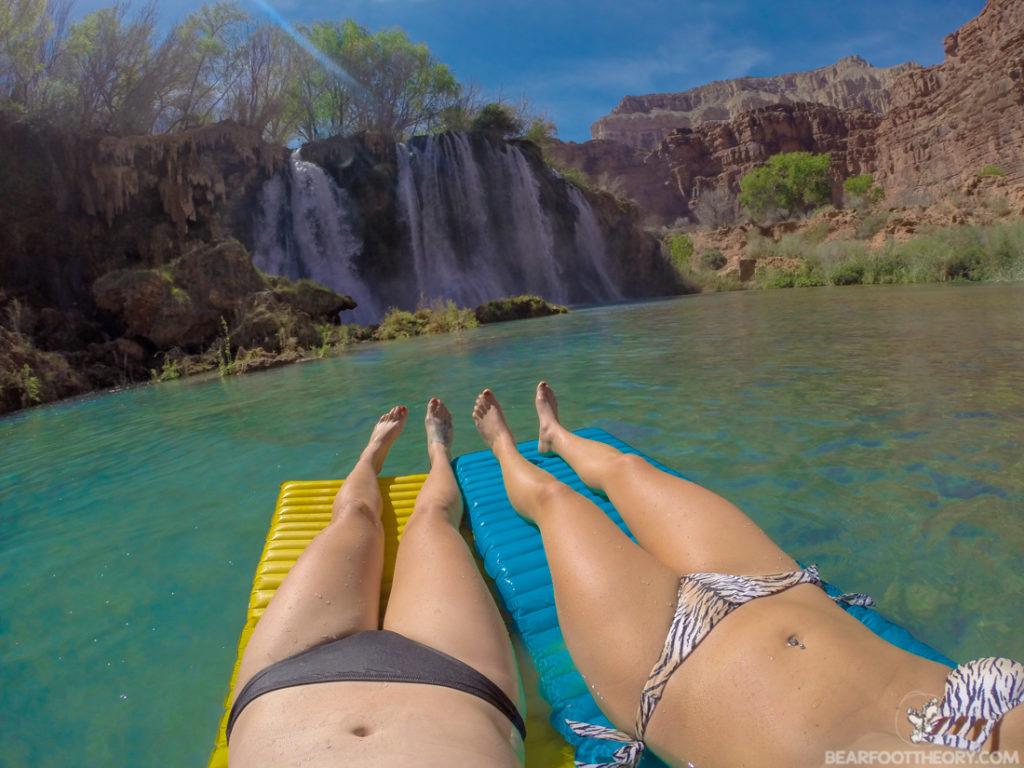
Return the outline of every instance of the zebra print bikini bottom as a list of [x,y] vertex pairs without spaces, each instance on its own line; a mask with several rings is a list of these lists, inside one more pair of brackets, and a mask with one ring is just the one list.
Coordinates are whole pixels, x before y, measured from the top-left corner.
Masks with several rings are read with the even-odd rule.
[[[813,565],[796,571],[757,577],[715,573],[691,573],[680,578],[676,607],[662,653],[642,691],[635,726],[636,738],[616,729],[568,720],[567,725],[578,735],[615,741],[623,744],[614,754],[613,763],[575,763],[579,768],[630,768],[637,765],[646,746],[643,740],[649,722],[671,676],[694,649],[724,617],[739,607],[757,598],[773,595],[804,583],[821,585],[817,568]],[[875,604],[871,598],[862,594],[845,594],[833,599],[839,602],[868,606]],[[798,640],[791,638],[791,644],[799,644]]]

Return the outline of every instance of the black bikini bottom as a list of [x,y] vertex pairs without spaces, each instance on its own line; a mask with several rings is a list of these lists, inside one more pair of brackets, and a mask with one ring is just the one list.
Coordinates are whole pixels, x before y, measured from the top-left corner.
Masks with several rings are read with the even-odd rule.
[[471,694],[491,704],[509,719],[525,740],[525,722],[515,705],[495,683],[462,661],[394,632],[382,630],[362,632],[320,645],[266,667],[251,678],[238,695],[231,709],[227,727],[228,738],[237,719],[246,706],[259,696],[276,690],[311,684],[346,681],[423,683],[451,688]]

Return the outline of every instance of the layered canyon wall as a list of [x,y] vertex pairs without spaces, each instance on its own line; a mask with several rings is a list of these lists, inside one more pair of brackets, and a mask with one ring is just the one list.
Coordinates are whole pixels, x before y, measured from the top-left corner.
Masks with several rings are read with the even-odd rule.
[[[1024,184],[1024,0],[990,0],[980,15],[946,38],[944,63],[928,68],[906,65],[878,71],[857,59],[846,59],[851,72],[867,72],[862,80],[840,77],[842,67],[823,80],[826,88],[792,87],[778,103],[733,114],[728,107],[730,93],[739,109],[756,103],[756,97],[745,102],[741,95],[756,92],[749,83],[812,83],[831,68],[773,79],[750,78],[714,84],[685,93],[625,99],[614,114],[594,125],[595,141],[559,144],[551,150],[557,161],[581,169],[594,180],[637,202],[649,224],[670,224],[679,219],[717,226],[735,212],[739,177],[774,153],[793,151],[828,152],[832,157],[837,202],[842,178],[858,173],[873,173],[892,203],[925,204],[972,182],[983,165],[998,165],[1011,185]],[[614,115],[632,115],[628,120],[658,119],[665,134],[648,150],[639,133],[616,134],[608,121]],[[801,103],[786,101],[798,95],[808,100]]]
[[731,121],[746,112],[775,104],[815,103],[842,109],[859,109],[881,115],[890,107],[892,82],[903,73],[920,69],[916,64],[907,63],[887,68],[877,68],[858,56],[848,56],[833,64],[810,71],[766,77],[747,77],[714,82],[678,93],[665,93],[625,97],[610,114],[593,123],[591,131],[593,139],[613,140],[641,150],[652,150],[676,129],[697,127],[707,123]]

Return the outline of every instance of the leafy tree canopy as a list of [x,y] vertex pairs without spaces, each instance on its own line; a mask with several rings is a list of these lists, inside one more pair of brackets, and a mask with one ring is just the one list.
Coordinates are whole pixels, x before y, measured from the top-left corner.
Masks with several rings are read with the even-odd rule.
[[830,156],[826,154],[814,154],[806,152],[779,153],[771,157],[766,164],[752,170],[740,179],[740,204],[755,218],[763,218],[778,211],[789,218],[795,214],[827,203],[831,195],[829,176]]

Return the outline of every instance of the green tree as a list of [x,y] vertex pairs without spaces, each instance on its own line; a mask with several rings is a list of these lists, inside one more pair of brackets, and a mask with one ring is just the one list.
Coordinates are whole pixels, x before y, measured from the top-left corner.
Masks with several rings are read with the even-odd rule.
[[180,77],[171,100],[172,110],[166,121],[166,130],[180,130],[215,121],[227,103],[231,88],[241,74],[242,55],[245,48],[246,24],[251,20],[236,2],[218,2],[203,6],[174,29],[174,42],[179,52],[178,61]]
[[882,188],[874,183],[873,174],[865,173],[847,178],[843,185],[845,195],[849,197],[856,208],[865,205],[873,205],[879,202],[884,196],[884,192]]
[[389,137],[402,138],[418,132],[430,131],[439,123],[444,112],[458,99],[460,87],[449,68],[435,59],[426,45],[411,42],[403,30],[393,29],[372,33],[352,20],[337,23],[319,22],[303,30],[311,42],[328,61],[312,83],[306,84],[311,108],[307,109],[306,124],[322,135],[369,130]]
[[487,104],[479,111],[472,123],[471,130],[504,137],[515,135],[522,133],[524,127],[523,122],[512,108],[505,104],[496,102]]
[[740,179],[740,203],[756,220],[779,212],[790,218],[797,213],[828,203],[831,195],[831,187],[829,177],[830,156],[826,154],[814,154],[806,152],[779,153],[770,157],[766,164],[752,170]]
[[47,25],[45,0],[5,0],[0,6],[0,87],[2,95],[24,109],[27,98],[27,86],[36,74],[40,65],[37,59],[37,38]]
[[161,110],[168,102],[175,86],[179,63],[172,33],[159,43],[156,38],[156,5],[151,3],[132,16],[128,0],[120,0],[110,6],[89,14],[71,27],[56,75],[60,81],[60,90],[63,95],[61,108],[71,123],[82,129],[126,133],[149,133],[157,126]]

